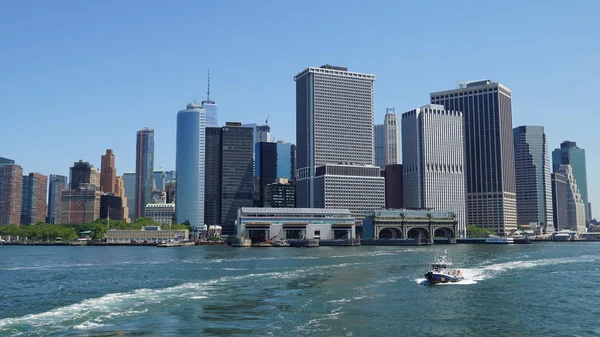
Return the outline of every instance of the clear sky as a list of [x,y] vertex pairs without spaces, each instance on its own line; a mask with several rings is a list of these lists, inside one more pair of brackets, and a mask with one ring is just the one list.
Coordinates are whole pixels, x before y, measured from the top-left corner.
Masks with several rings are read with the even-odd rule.
[[155,129],[155,167],[175,168],[176,113],[189,102],[206,98],[206,70],[211,69],[211,98],[219,104],[219,122],[234,121],[262,123],[268,115],[274,139],[295,142],[295,89],[293,76],[304,68],[328,63],[345,66],[354,71],[375,74],[375,117],[381,123],[387,107],[395,107],[398,114],[428,103],[430,92],[455,88],[455,81],[486,78],[503,83],[513,91],[513,125],[545,125],[551,151],[568,138],[586,150],[590,201],[600,209],[600,178],[594,173],[600,162],[597,135],[600,108],[595,100],[600,94],[600,1],[511,1],[276,1],[225,0],[221,1],[86,1],[64,0],[55,1],[5,0],[0,2],[0,156],[14,159],[28,172],[67,174],[72,162],[82,159],[99,167],[101,155],[110,147],[115,151],[118,174],[135,169],[135,131],[147,126]]

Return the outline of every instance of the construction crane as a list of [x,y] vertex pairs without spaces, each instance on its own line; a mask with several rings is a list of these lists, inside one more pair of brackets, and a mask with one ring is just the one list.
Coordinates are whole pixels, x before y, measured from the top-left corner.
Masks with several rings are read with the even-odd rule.
[[268,115],[265,121],[265,125],[268,125],[268,121],[270,117],[270,115]]

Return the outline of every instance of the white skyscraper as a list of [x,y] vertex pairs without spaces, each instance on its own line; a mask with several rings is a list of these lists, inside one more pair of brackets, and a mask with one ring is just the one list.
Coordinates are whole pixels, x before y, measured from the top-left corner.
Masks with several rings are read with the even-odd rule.
[[192,104],[188,104],[186,109],[178,112],[177,119],[176,160],[176,168],[177,174],[176,185],[176,217],[178,222],[189,221],[191,226],[191,232],[197,234],[199,230],[204,224],[205,147],[205,138],[206,112],[200,105]]
[[397,117],[395,113],[395,108],[387,108],[384,120],[384,131],[385,139],[384,137],[385,157],[385,165],[400,164],[399,155],[399,123]]
[[385,138],[386,134],[384,124],[375,124],[374,127],[374,144],[375,166],[378,166],[383,169],[386,164],[386,151]]
[[459,224],[459,235],[464,236],[466,228],[465,193],[464,158],[463,129],[463,118],[460,112],[445,110],[443,105],[430,104],[402,114],[402,131],[403,187],[404,206],[408,208],[431,208],[436,211],[451,211],[455,213]]
[[[348,187],[360,180],[363,190],[381,189],[381,200],[372,205],[363,199],[359,205],[349,200],[347,206],[338,203],[337,207],[352,209],[357,218],[363,217],[366,209],[380,208],[384,206],[383,177],[373,177],[368,167],[374,168],[374,130],[373,89],[374,75],[354,72],[349,72],[347,68],[327,65],[317,68],[311,67],[304,70],[295,76],[296,86],[296,106],[297,168],[296,199],[297,207],[320,207],[316,204],[328,204],[327,200],[335,198],[343,200],[346,192],[342,187]],[[357,177],[370,177],[368,181]]]
[[556,172],[566,177],[566,189],[567,197],[566,195],[567,211],[567,225],[570,230],[577,231],[577,233],[586,233],[585,210],[585,205],[582,198],[573,175],[572,167],[567,164],[561,164]]

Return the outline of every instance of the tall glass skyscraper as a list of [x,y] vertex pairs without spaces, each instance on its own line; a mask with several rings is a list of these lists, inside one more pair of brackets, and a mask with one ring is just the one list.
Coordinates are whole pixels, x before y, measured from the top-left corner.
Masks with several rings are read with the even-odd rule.
[[444,105],[446,110],[462,112],[464,120],[464,134],[467,224],[490,229],[500,234],[506,234],[517,229],[516,184],[515,175],[513,132],[512,121],[511,92],[509,88],[499,83],[487,80],[460,82],[457,89],[430,93],[430,103]]
[[46,222],[52,224],[56,224],[60,218],[61,206],[60,202],[61,198],[61,193],[68,189],[67,180],[66,176],[50,174],[49,178],[48,199],[48,211],[47,218]]
[[517,194],[517,220],[520,225],[527,225],[531,223],[536,223],[544,228],[544,232],[553,231],[554,227],[552,212],[552,201],[551,172],[547,140],[543,126],[520,126],[513,129],[513,133],[515,157],[516,190]]
[[294,176],[295,147],[293,144],[282,141],[278,141],[277,144],[277,179],[282,178],[286,178],[292,181]]
[[375,166],[379,166],[380,168],[384,168],[386,164],[386,154],[385,135],[386,137],[385,128],[385,124],[378,124],[374,126],[374,146]]
[[589,214],[589,209],[587,206],[589,201],[588,196],[586,163],[585,150],[577,146],[576,142],[568,141],[561,142],[560,149],[555,149],[552,153],[552,166],[553,172],[557,172],[561,164],[562,165],[571,165],[572,173],[584,203],[585,207],[585,218],[586,226],[589,226],[590,221]]
[[192,104],[188,104],[185,110],[179,111],[177,115],[176,160],[176,170],[177,174],[176,183],[176,217],[179,224],[189,220],[193,235],[197,235],[204,222],[205,152],[206,112],[200,105]]
[[205,111],[206,120],[205,127],[218,127],[218,107],[216,103],[210,99],[210,69],[208,72],[208,79],[207,96],[206,100],[202,101],[201,109]]
[[153,186],[154,156],[154,130],[149,128],[145,128],[137,132],[136,145],[136,183],[135,187],[136,195],[135,200],[136,204],[135,211],[136,218],[144,217],[144,214],[146,205],[151,202],[152,198]]

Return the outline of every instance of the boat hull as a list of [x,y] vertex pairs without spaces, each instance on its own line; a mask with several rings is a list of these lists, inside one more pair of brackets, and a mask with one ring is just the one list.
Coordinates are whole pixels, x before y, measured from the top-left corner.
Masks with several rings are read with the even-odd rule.
[[425,276],[426,280],[430,283],[434,284],[439,283],[447,283],[458,282],[464,280],[464,277],[460,276],[453,276],[446,274],[432,273],[434,272],[429,272],[425,274]]

